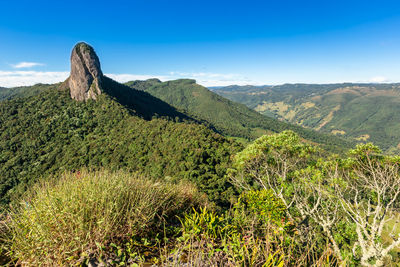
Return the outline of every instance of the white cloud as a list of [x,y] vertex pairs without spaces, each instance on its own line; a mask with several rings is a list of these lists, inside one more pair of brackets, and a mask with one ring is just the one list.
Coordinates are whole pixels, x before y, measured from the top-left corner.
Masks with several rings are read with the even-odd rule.
[[0,71],[0,86],[5,87],[26,86],[33,85],[39,83],[46,83],[50,84],[60,82],[65,80],[69,76],[69,72],[50,72],[28,71]]
[[210,86],[217,86],[240,85],[249,85],[247,84],[256,85],[260,85],[261,83],[257,81],[252,80],[244,76],[237,74],[227,73],[221,73],[199,72],[170,72],[169,79],[185,78],[189,78],[194,79],[200,84],[207,87]]
[[389,79],[385,78],[387,77],[381,76],[374,76],[376,77],[372,77],[369,81],[369,82],[376,83],[381,83],[390,82]]
[[188,72],[170,72],[170,75],[173,76],[191,77],[194,78],[209,78],[228,79],[232,79],[239,76],[240,75],[234,74],[224,74],[216,73],[200,72],[196,72],[192,73]]
[[[144,80],[152,78],[157,78],[163,81],[185,78],[195,79],[200,84],[204,86],[224,86],[236,84],[237,85],[245,85],[249,84],[256,85],[260,85],[261,83],[249,79],[243,76],[235,74],[226,74],[199,72],[171,72],[166,75],[153,75],[131,74],[104,74],[107,76],[121,83],[133,80]],[[59,72],[24,71],[0,71],[0,87],[4,87],[27,86],[39,83],[46,83],[50,84],[64,81],[69,75],[69,71]]]
[[31,62],[21,62],[13,65],[10,65],[14,68],[20,69],[21,68],[29,68],[37,66],[41,66],[45,65],[43,63]]

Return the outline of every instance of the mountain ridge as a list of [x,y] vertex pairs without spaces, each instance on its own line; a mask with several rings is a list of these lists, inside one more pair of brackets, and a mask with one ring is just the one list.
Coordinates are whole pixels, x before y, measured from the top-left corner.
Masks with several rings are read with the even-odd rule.
[[[352,146],[351,143],[328,134],[320,134],[310,130],[294,125],[288,124],[260,114],[250,109],[243,104],[235,103],[226,98],[220,96],[202,86],[195,83],[195,80],[189,79],[183,79],[163,82],[152,79],[144,81],[132,81],[124,83],[134,89],[146,91],[154,96],[163,100],[189,116],[201,121],[206,121],[220,133],[227,136],[239,137],[251,140],[256,138],[263,134],[278,132],[285,130],[292,130],[296,132],[305,139],[322,144],[324,148],[330,149],[343,147],[342,151]],[[340,152],[340,149],[335,150]]]

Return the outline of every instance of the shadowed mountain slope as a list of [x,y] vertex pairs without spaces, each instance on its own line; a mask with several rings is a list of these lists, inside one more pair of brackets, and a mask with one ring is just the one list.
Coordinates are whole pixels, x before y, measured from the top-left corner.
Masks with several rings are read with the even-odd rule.
[[242,104],[233,102],[210,91],[206,88],[200,85],[196,84],[194,80],[185,79],[172,81],[162,82],[155,79],[144,81],[132,81],[125,84],[132,88],[145,91],[175,107],[181,112],[200,121],[206,121],[219,132],[224,135],[249,139],[253,139],[265,133],[278,132],[285,130],[292,130],[296,132],[303,138],[322,145],[326,149],[339,152],[350,147],[353,144],[342,139],[329,134],[323,134],[294,125],[279,121],[270,117],[264,116]]

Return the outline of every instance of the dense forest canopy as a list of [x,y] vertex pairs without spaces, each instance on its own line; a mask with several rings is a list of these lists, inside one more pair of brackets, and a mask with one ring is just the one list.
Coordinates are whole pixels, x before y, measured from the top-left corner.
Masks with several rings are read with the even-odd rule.
[[213,200],[226,202],[230,193],[228,186],[223,178],[230,156],[239,146],[203,126],[188,122],[175,122],[175,117],[168,119],[156,118],[157,112],[165,117],[168,111],[174,116],[179,113],[161,106],[152,106],[145,102],[154,98],[143,98],[137,97],[132,104],[137,110],[126,108],[105,93],[96,101],[78,102],[71,99],[67,91],[50,88],[35,96],[0,102],[0,174],[1,180],[0,191],[2,205],[8,203],[13,195],[21,193],[38,178],[51,173],[58,173],[67,170],[75,170],[81,167],[96,168],[138,170],[155,178],[187,179],[196,183],[207,192]]

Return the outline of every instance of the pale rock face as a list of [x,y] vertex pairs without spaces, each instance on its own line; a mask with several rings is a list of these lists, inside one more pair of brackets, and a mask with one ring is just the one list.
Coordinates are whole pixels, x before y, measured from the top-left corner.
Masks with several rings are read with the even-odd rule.
[[102,93],[102,77],[103,75],[100,66],[99,58],[97,56],[93,48],[87,44],[82,42],[77,44],[73,49],[71,55],[71,71],[70,76],[68,80],[68,86],[69,84],[71,98],[72,98],[78,101],[85,101],[89,99],[96,99],[96,97]]

